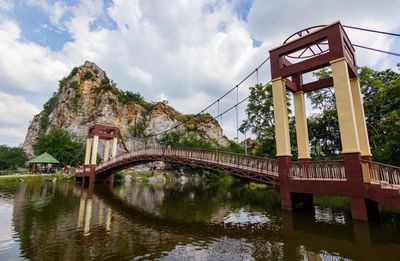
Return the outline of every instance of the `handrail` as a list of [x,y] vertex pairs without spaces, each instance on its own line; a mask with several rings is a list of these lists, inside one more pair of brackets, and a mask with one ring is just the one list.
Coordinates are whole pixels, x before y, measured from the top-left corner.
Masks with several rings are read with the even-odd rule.
[[261,172],[268,172],[269,174],[278,175],[278,167],[277,160],[261,157],[217,150],[211,150],[200,148],[174,147],[169,148],[165,147],[156,147],[133,152],[126,154],[120,155],[106,162],[97,165],[96,171],[100,171],[104,168],[124,159],[136,156],[147,155],[152,155],[175,156],[182,158],[204,161],[210,162],[214,162],[221,165],[225,164],[231,167],[241,168],[254,171],[258,170]]
[[393,188],[400,189],[400,167],[381,163],[367,160],[361,160],[361,163],[367,167],[367,176],[369,173],[369,178],[368,182],[372,183],[376,183],[380,184],[383,188]]
[[335,180],[346,181],[346,175],[344,165],[344,160],[331,160],[329,161],[314,161],[302,162],[300,161],[296,162],[292,162],[291,173],[291,179],[298,179],[321,180]]

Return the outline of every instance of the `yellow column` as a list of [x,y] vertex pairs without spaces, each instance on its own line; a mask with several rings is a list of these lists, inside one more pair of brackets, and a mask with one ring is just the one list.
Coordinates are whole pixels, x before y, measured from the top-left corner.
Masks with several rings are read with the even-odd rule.
[[293,94],[294,100],[295,117],[296,133],[298,152],[298,159],[311,159],[310,155],[309,142],[307,122],[306,115],[306,111],[304,98],[304,94],[302,91]]
[[99,136],[95,135],[97,136],[94,136],[93,141],[93,146],[91,158],[91,164],[96,164],[97,157],[98,147]]
[[114,159],[116,157],[117,151],[117,140],[119,139],[115,138],[114,138],[112,142],[112,158]]
[[335,92],[337,112],[338,112],[338,116],[340,132],[342,147],[342,153],[349,153],[360,152],[360,149],[358,135],[352,96],[348,71],[347,64],[345,58],[340,58],[330,62],[332,70]]
[[350,79],[352,97],[353,101],[355,117],[356,121],[358,135],[360,148],[361,152],[361,156],[372,156],[371,154],[369,141],[364,112],[363,104],[361,94],[359,79],[357,78]]
[[105,144],[104,153],[103,161],[106,162],[108,161],[109,149],[109,140],[105,140]]
[[106,223],[106,230],[108,233],[111,229],[111,210],[112,212],[111,208],[107,208]]
[[81,196],[80,203],[80,204],[78,216],[78,223],[77,227],[80,228],[82,227],[83,223],[84,214],[85,208],[85,204],[86,202],[84,198],[82,197]]
[[91,153],[92,141],[94,139],[90,138],[87,138],[86,150],[85,155],[85,165],[89,165],[90,163],[90,157]]
[[98,215],[99,213],[98,221],[98,225],[103,225],[103,221],[104,207],[102,201],[99,201],[99,206]]
[[88,234],[90,230],[90,224],[92,213],[92,199],[88,199],[86,209],[84,225],[84,235],[88,235]]
[[275,130],[276,142],[277,156],[291,156],[290,144],[289,131],[288,116],[287,107],[285,81],[281,77],[276,79],[272,80],[273,104],[274,108]]

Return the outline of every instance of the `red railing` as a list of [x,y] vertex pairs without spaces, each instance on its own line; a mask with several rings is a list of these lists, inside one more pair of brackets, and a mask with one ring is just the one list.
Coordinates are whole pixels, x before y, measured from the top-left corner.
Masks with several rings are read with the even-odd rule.
[[366,175],[364,175],[364,182],[375,183],[379,184],[385,188],[393,188],[400,189],[400,167],[388,165],[372,161],[362,160],[363,171],[367,171]]
[[321,161],[299,162],[301,161],[296,162],[292,162],[291,175],[291,179],[299,179],[322,180],[346,180],[345,170],[344,165],[344,161]]
[[97,166],[95,171],[99,171],[109,166],[126,158],[149,155],[154,156],[170,156],[201,161],[213,162],[219,164],[224,164],[231,167],[236,167],[249,170],[261,172],[267,172],[278,175],[278,167],[277,160],[267,158],[241,154],[215,150],[210,150],[194,148],[178,147],[173,147],[170,149],[163,147],[158,147],[137,151],[119,156]]

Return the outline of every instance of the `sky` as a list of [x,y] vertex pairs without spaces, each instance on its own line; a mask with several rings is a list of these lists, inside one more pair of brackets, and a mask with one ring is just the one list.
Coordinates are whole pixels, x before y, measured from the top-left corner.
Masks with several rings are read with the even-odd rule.
[[[332,1],[310,0],[289,1],[281,0],[178,0],[174,1],[138,0],[0,0],[0,144],[17,147],[23,142],[32,117],[41,111],[44,104],[58,88],[58,81],[70,73],[73,67],[82,65],[86,60],[94,62],[107,73],[108,77],[115,81],[120,89],[140,93],[148,101],[168,100],[171,106],[184,113],[197,113],[238,83],[268,56],[268,50],[280,45],[292,33],[311,26],[327,24],[340,20],[343,24],[391,32],[400,33],[400,1],[391,0],[373,1]],[[346,29],[352,43],[400,53],[400,38]],[[398,57],[356,49],[356,55],[359,66],[368,66],[376,70],[390,69],[397,71]],[[236,135],[235,110],[222,117],[221,124],[226,135],[231,138]],[[248,88],[257,82],[255,74],[241,85],[238,92],[240,101],[249,94]],[[220,112],[234,104],[237,99],[235,91],[220,102]],[[265,83],[271,79],[268,63],[259,70],[258,81]],[[239,121],[245,120],[245,103],[239,107]],[[217,115],[218,109],[216,105],[207,112]]]

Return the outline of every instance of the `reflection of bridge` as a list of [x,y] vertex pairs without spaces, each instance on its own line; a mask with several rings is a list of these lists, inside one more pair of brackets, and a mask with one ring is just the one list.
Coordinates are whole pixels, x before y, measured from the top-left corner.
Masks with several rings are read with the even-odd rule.
[[[368,203],[377,202],[400,208],[400,168],[393,167],[373,162],[362,160],[360,164],[363,176],[362,185],[355,189],[351,180],[346,174],[344,161],[325,161],[295,162],[291,163],[289,180],[287,184],[293,193],[292,198],[294,204],[302,203],[304,207],[312,203],[312,194],[321,194],[364,197],[368,199]],[[175,162],[223,172],[269,184],[279,185],[278,164],[277,160],[215,150],[176,147],[171,149],[159,148],[144,150],[122,155],[95,167],[94,174],[95,181],[112,181],[113,175],[116,171],[146,162],[159,161]],[[90,168],[86,167],[77,171],[76,175],[77,179],[90,178]]]
[[[176,220],[170,217],[161,216],[149,211],[144,210],[142,206],[130,203],[125,194],[119,196],[104,187],[95,187],[89,185],[88,189],[83,190],[94,197],[108,208],[142,225],[172,235],[174,239],[179,235],[189,238],[205,238],[211,235],[218,238],[226,237],[235,239],[246,238],[252,238],[255,246],[259,242],[265,242],[266,245],[260,246],[255,252],[261,251],[261,256],[266,257],[269,242],[278,249],[282,247],[282,254],[285,260],[297,260],[300,254],[299,252],[300,246],[304,247],[309,260],[317,260],[321,252],[336,253],[343,257],[358,260],[391,260],[396,259],[396,253],[392,251],[394,243],[397,247],[398,242],[396,232],[382,232],[376,229],[371,229],[369,224],[358,222],[343,225],[320,222],[315,222],[313,214],[305,213],[310,218],[301,218],[297,219],[289,212],[282,212],[282,220],[274,220],[262,225],[257,229],[248,224],[242,224],[242,226],[229,226],[217,223]],[[381,238],[386,238],[380,242],[390,242],[390,244],[379,244]],[[311,259],[312,253],[316,253],[317,258]],[[365,251],[354,251],[357,249],[365,249]],[[272,233],[265,233],[266,229]],[[149,195],[152,199],[155,195]],[[249,236],[243,236],[246,232]],[[131,196],[137,195],[133,192]],[[260,228],[265,226],[265,229]]]
[[[92,183],[96,181],[113,182],[113,172],[143,162],[159,160],[177,162],[205,168],[227,172],[239,176],[272,184],[280,184],[281,208],[290,210],[299,206],[306,208],[312,207],[314,194],[342,195],[350,198],[353,219],[367,220],[378,216],[378,202],[400,209],[400,168],[373,162],[370,147],[363,106],[354,48],[343,27],[339,21],[318,29],[305,35],[300,32],[296,34],[300,38],[289,41],[278,47],[270,50],[271,75],[277,160],[267,159],[225,152],[177,148],[169,150],[155,149],[138,151],[116,158],[118,127],[97,124],[89,129],[84,170],[77,173],[77,180],[87,179]],[[304,93],[334,86],[342,149],[343,161],[329,161],[317,162],[311,160]],[[290,139],[286,90],[293,94],[298,162],[292,162],[292,147]],[[303,84],[303,74],[331,66],[332,77]],[[108,160],[109,141],[112,140],[112,161],[96,167],[96,162],[99,139],[106,139],[104,159]],[[219,102],[226,94],[202,111],[202,112]],[[231,108],[237,108],[241,101]],[[227,93],[235,89],[239,91],[237,86]],[[175,130],[178,125],[170,129]]]

